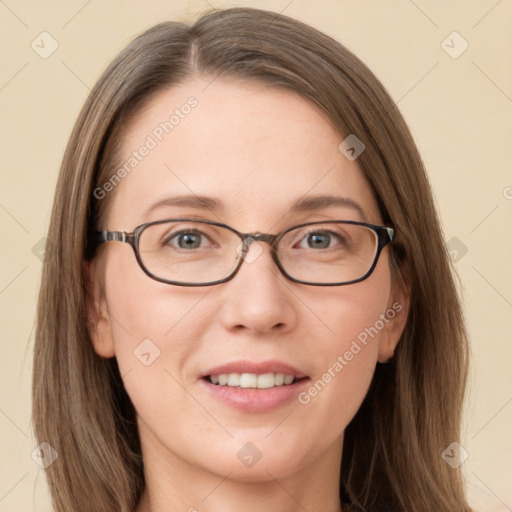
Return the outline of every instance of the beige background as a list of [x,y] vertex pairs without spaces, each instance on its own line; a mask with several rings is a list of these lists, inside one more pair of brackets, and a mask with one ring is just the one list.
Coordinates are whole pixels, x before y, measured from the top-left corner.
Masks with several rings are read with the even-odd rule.
[[[395,1],[331,1],[279,0],[235,2],[211,1],[214,6],[251,5],[294,16],[334,36],[361,57],[385,84],[408,121],[427,166],[437,198],[447,241],[457,252],[457,268],[462,285],[473,352],[471,384],[462,445],[470,456],[464,466],[471,501],[477,511],[512,511],[512,379],[510,370],[512,351],[512,231],[511,227],[512,203],[512,4],[510,0],[450,1],[405,0]],[[42,264],[32,250],[46,233],[57,175],[64,147],[83,101],[105,65],[137,33],[155,23],[170,19],[187,20],[209,5],[204,1],[116,1],[82,0],[45,2],[0,0],[2,58],[0,70],[0,101],[3,148],[1,155],[0,220],[2,242],[0,288],[2,355],[0,362],[0,511],[50,511],[43,473],[30,456],[35,444],[30,432],[30,383],[34,314]],[[45,30],[58,42],[58,49],[44,60],[30,45]],[[457,58],[451,58],[463,48],[465,39],[470,46]],[[441,43],[455,30],[463,39],[453,35]]]

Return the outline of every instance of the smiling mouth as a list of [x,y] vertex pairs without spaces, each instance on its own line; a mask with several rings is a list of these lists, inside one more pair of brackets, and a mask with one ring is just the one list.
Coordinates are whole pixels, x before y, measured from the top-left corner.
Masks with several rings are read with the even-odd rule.
[[210,383],[222,387],[231,387],[247,389],[267,389],[271,388],[291,385],[304,379],[298,378],[292,375],[281,373],[266,373],[262,374],[248,373],[224,373],[216,375],[209,375],[203,378]]

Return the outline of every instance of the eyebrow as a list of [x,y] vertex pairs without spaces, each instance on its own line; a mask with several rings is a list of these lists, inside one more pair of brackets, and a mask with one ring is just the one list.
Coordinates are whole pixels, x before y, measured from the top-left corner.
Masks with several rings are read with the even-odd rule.
[[[367,219],[362,207],[355,201],[346,197],[330,195],[318,195],[300,199],[289,208],[289,212],[294,213],[313,211],[319,210],[334,206],[349,208],[356,211],[363,221]],[[148,215],[156,210],[166,206],[170,206],[187,207],[202,210],[208,210],[214,212],[225,211],[225,207],[223,203],[215,198],[192,194],[186,195],[167,197],[158,201],[149,207],[143,214]]]
[[152,212],[165,206],[169,206],[188,207],[203,210],[209,210],[215,212],[222,210],[225,210],[223,204],[218,200],[214,198],[192,194],[188,195],[167,197],[158,201],[152,205],[146,210],[144,211],[144,215],[150,215]]
[[366,216],[362,207],[355,201],[349,198],[340,196],[326,195],[321,195],[317,196],[307,197],[296,202],[291,208],[291,212],[301,212],[318,210],[334,206],[351,208],[357,212],[363,221],[366,221]]

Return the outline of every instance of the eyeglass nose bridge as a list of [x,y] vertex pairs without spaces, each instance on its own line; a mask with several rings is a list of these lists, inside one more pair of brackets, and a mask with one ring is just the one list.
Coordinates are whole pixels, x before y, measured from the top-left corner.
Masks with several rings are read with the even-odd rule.
[[242,247],[241,254],[245,255],[249,249],[250,244],[254,241],[261,242],[265,242],[269,244],[274,252],[275,252],[277,242],[279,236],[274,234],[270,234],[257,232],[258,233],[245,233],[241,234],[242,240]]

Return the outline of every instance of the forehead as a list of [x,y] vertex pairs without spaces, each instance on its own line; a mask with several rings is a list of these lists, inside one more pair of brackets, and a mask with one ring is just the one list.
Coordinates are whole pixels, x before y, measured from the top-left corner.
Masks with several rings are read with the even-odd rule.
[[[358,219],[356,210],[347,206],[350,201],[358,203],[364,212],[364,220],[379,222],[379,214],[376,202],[357,162],[347,160],[338,148],[344,137],[334,129],[324,113],[311,103],[292,91],[260,83],[221,78],[211,79],[197,77],[160,92],[150,99],[126,127],[121,146],[120,157],[114,172],[122,176],[109,193],[106,226],[111,229],[130,229],[143,222],[187,214],[194,214],[228,223],[242,230],[262,230],[282,221],[288,224],[300,213],[300,221],[309,220],[304,212],[290,211],[292,205],[308,197],[334,195],[350,200],[328,207],[330,217]],[[185,205],[167,204],[148,213],[154,203],[182,195],[214,198],[215,209],[206,207],[195,209],[190,202]]]

